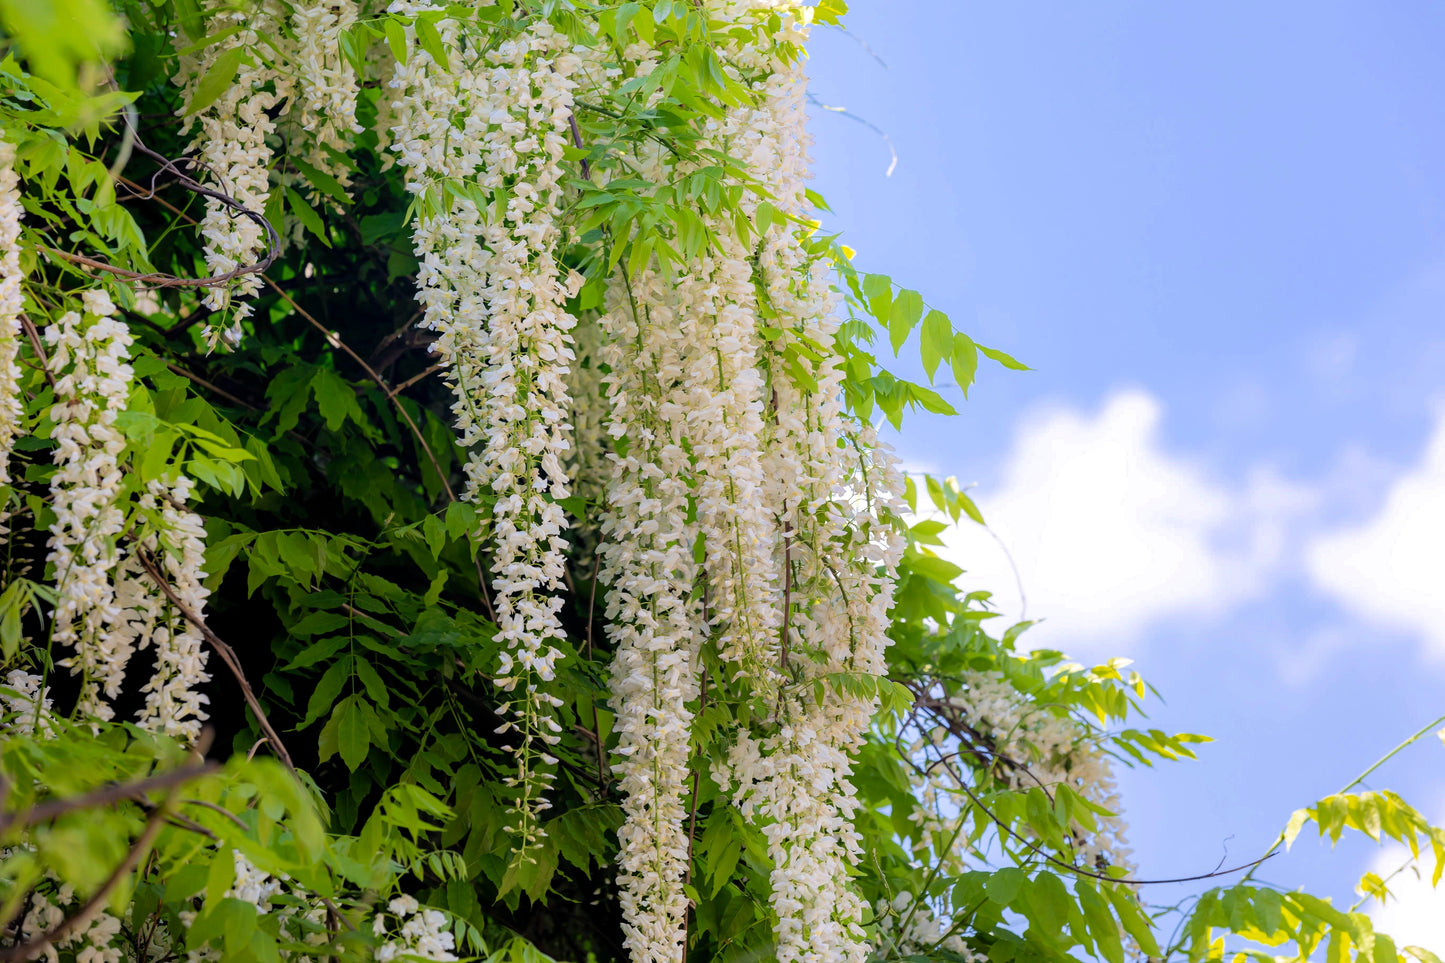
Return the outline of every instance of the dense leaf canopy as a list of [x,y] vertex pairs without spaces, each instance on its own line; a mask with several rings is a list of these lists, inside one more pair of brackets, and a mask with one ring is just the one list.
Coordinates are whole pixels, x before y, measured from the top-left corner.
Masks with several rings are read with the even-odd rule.
[[[1191,758],[1200,738],[1142,724],[1150,689],[1121,659],[1089,668],[1026,644],[1027,623],[999,628],[987,594],[956,589],[960,569],[936,553],[946,526],[985,521],[954,480],[900,474],[878,432],[916,410],[953,414],[983,361],[1023,369],[1005,352],[977,344],[914,290],[854,267],[855,252],[818,228],[823,199],[807,188],[805,44],[810,25],[839,23],[842,0],[497,0],[470,5],[407,0],[0,0],[0,659],[0,959],[153,960],[401,959],[1035,961],[1260,958],[1439,962],[1426,948],[1398,948],[1355,907],[1254,882],[1254,863],[1200,876],[1200,896],[1169,910],[1150,903],[1150,873],[1130,862],[1111,767]],[[1391,792],[1358,790],[1364,777],[1292,816],[1270,856],[1306,827],[1401,840],[1445,867],[1445,834]],[[928,385],[890,374],[886,361],[918,349]],[[1388,882],[1367,876],[1360,892],[1383,898]]]

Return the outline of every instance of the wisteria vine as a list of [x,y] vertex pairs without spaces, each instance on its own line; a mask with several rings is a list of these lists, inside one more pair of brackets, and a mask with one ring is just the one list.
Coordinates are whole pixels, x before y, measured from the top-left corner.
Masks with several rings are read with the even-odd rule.
[[[295,768],[235,656],[207,623],[233,555],[266,539],[346,592],[291,591],[294,604],[319,608],[287,629],[348,634],[292,655],[286,669],[323,669],[301,729],[337,705],[318,737],[319,764],[338,754],[376,812],[405,810],[410,836],[452,831],[406,791],[431,791],[421,765],[453,750],[423,745],[399,787],[371,792],[365,763],[388,727],[370,706],[414,691],[375,670],[363,630],[456,647],[438,673],[452,689],[427,724],[474,709],[467,805],[506,811],[500,893],[515,901],[580,831],[551,813],[557,794],[586,792],[619,812],[615,877],[624,951],[636,963],[682,963],[697,932],[699,809],[762,842],[747,857],[778,963],[861,963],[885,944],[975,959],[923,893],[875,901],[852,882],[863,872],[863,803],[854,768],[885,703],[897,588],[909,575],[909,490],[872,411],[898,381],[874,372],[853,308],[885,298],[874,280],[865,294],[844,250],[820,233],[809,177],[805,43],[822,6],[787,0],[608,3],[580,14],[565,4],[262,0],[248,5],[204,4],[165,28],[183,156],[154,177],[186,170],[205,203],[194,219],[194,296],[163,303],[144,255],[116,243],[105,260],[60,252],[46,226],[24,233],[25,192],[8,130],[0,147],[0,507],[45,517],[49,637],[80,688],[72,719],[99,732],[130,694],[138,730],[204,749],[218,665],[232,672],[263,739],[293,773]],[[385,633],[386,604],[352,605],[368,574],[344,546],[202,516],[210,499],[241,495],[198,450],[232,466],[263,458],[255,439],[162,425],[148,379],[170,372],[254,412],[258,406],[226,385],[157,360],[137,324],[208,354],[278,331],[292,314],[363,368],[383,402],[370,414],[329,392],[345,380],[323,362],[304,374],[328,425],[403,422],[433,471],[406,493],[429,492],[425,521],[410,525],[376,513],[386,536],[427,545],[431,631]],[[426,371],[395,383],[285,290],[312,280],[314,263],[271,273],[279,247],[354,240],[419,307],[388,341],[430,345]],[[341,937],[333,902],[238,850],[213,862],[206,893],[271,914],[282,960]],[[45,880],[12,934],[18,946],[120,960],[120,918],[76,907],[74,893]],[[453,918],[405,893],[367,907],[374,959],[458,959]],[[1047,757],[1030,778],[1068,783],[1097,806],[1114,805],[1098,748],[1055,719],[1026,747]],[[966,731],[1014,752],[1024,710],[981,673],[945,704]],[[0,729],[36,736],[59,724],[48,675],[13,671],[0,691]],[[495,854],[469,836],[455,860],[385,857],[463,906],[452,884]],[[25,431],[42,429],[52,453],[44,511],[8,470]],[[425,433],[400,393],[440,371],[453,438]],[[373,468],[317,452],[291,411],[274,420],[307,467],[343,476]],[[172,956],[204,918],[187,909],[132,943]],[[1117,827],[1069,837],[1083,859],[1122,865]],[[963,816],[938,812],[915,821],[917,850],[944,849]],[[468,590],[436,608],[451,574],[439,562],[450,537],[464,540]],[[928,768],[913,786],[925,802],[968,794],[963,781]],[[359,850],[380,845],[366,820],[338,860],[371,898]],[[61,282],[27,287],[22,264],[65,262]],[[352,203],[376,204],[390,188],[407,210],[353,219]],[[568,734],[589,738],[597,769],[567,756]],[[924,758],[938,743],[910,731],[907,758]],[[125,158],[90,170],[91,181],[124,176]],[[479,697],[454,680],[474,670],[490,687]],[[52,321],[27,342],[25,309]],[[167,801],[146,814],[189,828]],[[347,692],[326,682],[337,665],[352,671]],[[43,417],[25,415],[33,397],[51,399]],[[27,383],[18,361],[27,350],[38,374]],[[186,943],[189,960],[224,958]]]

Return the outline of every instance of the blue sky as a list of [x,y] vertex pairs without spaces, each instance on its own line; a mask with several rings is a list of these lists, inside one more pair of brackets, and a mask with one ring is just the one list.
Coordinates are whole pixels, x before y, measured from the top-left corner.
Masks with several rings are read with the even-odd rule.
[[[975,497],[1020,562],[1030,617],[1048,616],[1037,640],[1090,659],[1125,653],[1166,694],[1156,724],[1216,736],[1200,761],[1122,778],[1137,857],[1146,876],[1180,875],[1258,854],[1295,808],[1338,788],[1402,737],[1445,711],[1445,57],[1445,7],[1416,0],[1400,3],[986,3],[973,0],[854,0],[849,33],[818,29],[810,68],[815,96],[882,127],[899,156],[891,177],[889,145],[865,126],[833,113],[814,112],[816,182],[863,266],[919,289],[963,330],[1032,364],[1032,373],[987,370],[959,419],[915,418],[897,444],[907,463],[976,484]],[[1285,885],[1308,884],[1347,902],[1359,874],[1393,855],[1365,845],[1329,851],[1305,844],[1262,875]],[[1445,819],[1445,750],[1432,735],[1371,779]],[[952,551],[1014,613],[1021,605],[998,549],[975,533],[961,533]],[[1389,921],[1444,946],[1445,893],[1412,893]],[[1150,895],[1164,903],[1184,894],[1169,888]]]

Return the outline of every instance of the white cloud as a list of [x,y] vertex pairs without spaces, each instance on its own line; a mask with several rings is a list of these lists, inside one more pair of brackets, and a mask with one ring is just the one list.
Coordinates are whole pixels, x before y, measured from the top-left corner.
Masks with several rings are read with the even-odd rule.
[[[1283,549],[1282,523],[1262,520],[1285,518],[1310,500],[1305,492],[1262,472],[1238,492],[1211,479],[1203,469],[1165,450],[1158,439],[1163,407],[1156,397],[1140,389],[1115,392],[1093,416],[1065,407],[1052,407],[1026,420],[1017,433],[997,488],[971,492],[996,535],[1012,555],[1027,597],[1027,616],[1049,620],[1026,636],[1033,642],[1090,655],[1125,651],[1151,624],[1170,616],[1216,614],[1261,591]],[[1006,554],[988,533],[969,523],[948,535],[948,556],[969,571],[962,584],[992,589],[1005,616],[1018,616],[1024,610]]]
[[[1438,890],[1431,887],[1429,875],[1433,868],[1427,856],[1418,867],[1412,867],[1387,881],[1393,896],[1383,905],[1371,898],[1368,913],[1376,930],[1390,936],[1398,946],[1416,945],[1438,954],[1445,954],[1445,879]],[[1406,864],[1410,852],[1402,844],[1390,844],[1381,850],[1371,862],[1370,870],[1384,879]]]
[[1445,658],[1445,405],[1437,412],[1437,423],[1420,464],[1394,479],[1378,512],[1361,524],[1329,532],[1312,540],[1306,549],[1307,568],[1316,586],[1334,595],[1347,610],[1378,625],[1418,634],[1438,657]]

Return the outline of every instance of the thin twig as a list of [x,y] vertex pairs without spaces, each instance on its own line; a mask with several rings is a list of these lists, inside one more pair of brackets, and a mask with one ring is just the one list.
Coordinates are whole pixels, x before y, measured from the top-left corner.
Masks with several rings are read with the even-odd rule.
[[167,367],[173,372],[182,376],[224,398],[250,411],[258,411],[257,407],[230,393],[183,367],[171,362],[166,362]]
[[340,348],[345,354],[354,360],[389,399],[405,421],[434,468],[450,501],[458,500],[447,479],[434,452],[413,419],[387,383],[360,355],[311,314],[299,306],[295,300],[269,277],[262,275],[267,285],[304,319],[323,334],[329,344]]
[[169,790],[193,781],[216,770],[218,766],[214,763],[202,763],[133,782],[112,785],[78,796],[50,801],[20,812],[0,813],[0,832],[21,829],[48,821],[75,810],[102,807],[164,789]]
[[144,569],[176,608],[191,624],[197,628],[218,653],[232,673],[240,687],[244,698],[276,755],[288,769],[295,773],[296,768],[278,733],[274,729],[246,677],[235,651],[212,631],[198,614],[182,601],[164,577],[150,556],[142,552],[136,554]]
[[986,806],[955,772],[955,778],[959,787],[998,828],[1053,865],[1077,875],[1102,881],[1132,886],[1169,884],[1200,881],[1231,874],[1256,867],[1277,854],[1273,849],[1260,858],[1226,869],[1184,877],[1164,879],[1140,879],[1129,877],[1117,877],[1088,870],[1073,863],[1053,856],[1039,845],[1021,834]]
[[[1445,721],[1445,716],[1441,716],[1423,726],[1369,766],[1361,773],[1338,791],[1335,795],[1343,795],[1362,783],[1373,773],[1400,752],[1430,732],[1440,727]],[[1272,856],[1286,840],[1286,831],[1281,831],[1265,856]],[[1247,881],[1253,876],[1253,868],[1242,880]]]
[[[584,148],[578,123],[576,119],[575,111],[568,115],[570,131],[574,146],[579,149]],[[590,180],[590,165],[584,157],[580,162],[580,171],[584,180]]]
[[785,562],[784,596],[783,601],[781,636],[780,642],[781,650],[780,667],[785,676],[788,670],[790,620],[792,584],[791,549],[793,532],[791,529],[783,533]]
[[249,828],[245,822],[240,819],[237,815],[226,809],[214,803],[203,800],[195,799],[186,799],[181,802],[186,805],[195,805],[210,809],[225,817],[243,830],[248,830]]
[[[693,867],[695,834],[699,797],[699,769],[695,768],[693,774],[691,793],[688,847],[688,856],[685,871],[684,886],[690,885]],[[704,668],[701,685],[698,717],[701,717],[705,710],[709,677],[705,666]],[[681,963],[686,963],[687,951],[686,915],[691,913],[693,905],[690,899],[685,915],[684,940]]]
[[[181,170],[176,161],[148,148],[141,139],[128,112],[125,116],[127,132],[123,159],[118,161],[112,174],[132,191],[131,197],[142,200],[156,199],[157,181],[164,173],[173,175],[177,184],[188,191],[217,201],[235,216],[245,217],[261,227],[267,242],[267,251],[257,261],[218,275],[201,278],[181,277],[165,273],[150,273],[131,271],[88,256],[70,253],[44,245],[39,246],[41,250],[72,263],[121,277],[134,282],[162,288],[199,288],[224,286],[243,276],[263,273],[280,255],[280,239],[278,233],[262,213],[248,209],[232,196],[207,187]],[[121,176],[119,172],[131,148],[157,162],[161,167],[153,176],[148,190]],[[200,169],[206,169],[197,160],[187,158],[185,164]]]
[[71,263],[121,277],[133,283],[148,285],[157,288],[200,288],[224,286],[242,276],[257,273],[257,266],[251,265],[215,276],[200,278],[181,277],[164,273],[147,273],[128,270],[88,256],[68,252],[44,245],[36,245],[40,250]]
[[388,393],[390,397],[394,397],[407,388],[421,381],[446,367],[445,364],[439,363],[428,368],[422,372],[404,381],[392,388]]
[[41,365],[41,369],[52,389],[56,388],[56,382],[49,366],[48,356],[39,332],[33,321],[26,314],[22,313],[18,316],[22,326]]
[[[594,556],[594,566],[590,594],[586,630],[586,657],[589,663],[593,658],[593,622],[597,588],[601,557],[601,552],[597,551]],[[593,729],[599,734],[596,746],[598,777],[598,784],[605,796],[607,782],[606,782],[603,747],[601,741],[599,719],[595,698],[592,703]]]
[[144,829],[121,862],[104,882],[79,909],[75,914],[63,920],[52,929],[31,941],[0,950],[0,960],[5,962],[33,959],[44,954],[46,949],[75,931],[84,928],[106,904],[111,894],[140,862],[166,823],[171,797],[169,797],[151,813]]

